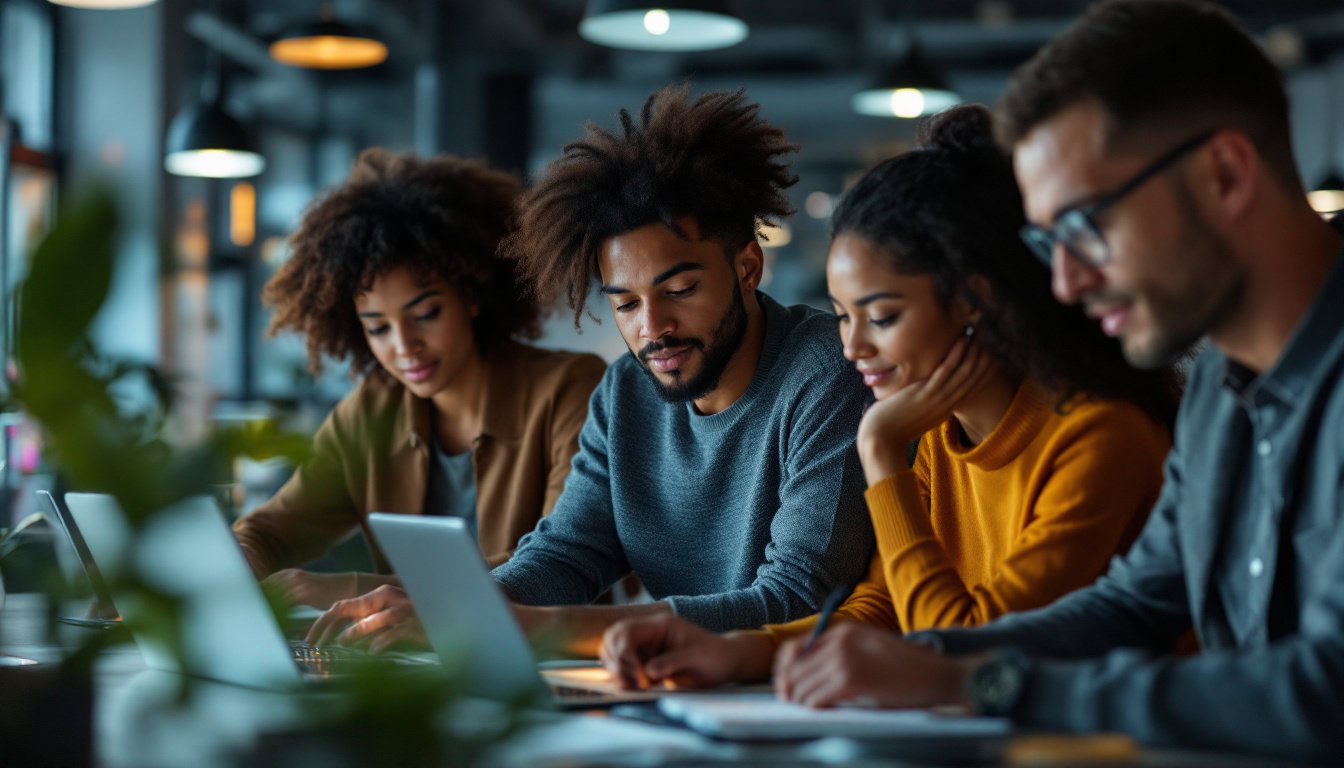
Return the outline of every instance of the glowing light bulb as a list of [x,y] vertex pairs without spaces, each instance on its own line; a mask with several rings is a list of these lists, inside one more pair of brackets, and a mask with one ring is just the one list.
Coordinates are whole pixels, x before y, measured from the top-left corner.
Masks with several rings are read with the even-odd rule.
[[651,9],[644,16],[643,21],[643,25],[646,31],[653,35],[664,35],[670,30],[670,15],[666,10],[660,9]]
[[1308,192],[1307,196],[1310,206],[1319,213],[1330,213],[1344,209],[1344,191],[1323,189]]
[[920,90],[913,88],[899,88],[892,92],[890,102],[892,114],[898,117],[909,118],[917,117],[924,113],[925,107],[925,99],[923,94]]

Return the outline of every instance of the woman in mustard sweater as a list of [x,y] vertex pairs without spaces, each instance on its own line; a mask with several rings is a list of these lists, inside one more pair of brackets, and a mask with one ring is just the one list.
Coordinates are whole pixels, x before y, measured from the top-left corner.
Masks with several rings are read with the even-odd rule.
[[[875,167],[848,192],[833,216],[827,282],[844,350],[877,398],[861,424],[856,444],[869,486],[866,496],[878,546],[867,577],[836,612],[837,622],[858,622],[896,632],[981,624],[1003,614],[1038,607],[1093,581],[1136,537],[1159,490],[1180,388],[1174,371],[1139,372],[1126,365],[1116,340],[1106,338],[1080,310],[1059,305],[1050,295],[1049,271],[1016,236],[1025,219],[1008,158],[993,144],[988,110],[970,105],[945,112],[922,126],[920,147]],[[611,627],[603,641],[603,663],[629,686],[669,680],[690,686],[765,679],[774,667],[779,692],[812,705],[869,696],[882,678],[872,666],[849,659],[829,664],[822,642],[800,659],[801,644],[817,623],[815,617],[759,630],[715,635],[676,618],[632,621]],[[906,448],[918,438],[918,449],[911,467]]]

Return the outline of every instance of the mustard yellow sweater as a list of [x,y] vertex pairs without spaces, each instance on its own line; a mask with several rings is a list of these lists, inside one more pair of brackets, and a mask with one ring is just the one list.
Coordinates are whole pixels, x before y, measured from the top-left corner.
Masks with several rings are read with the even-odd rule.
[[[1160,491],[1163,461],[1171,443],[1167,429],[1129,402],[1074,398],[1058,413],[1054,398],[1028,382],[1020,387],[1004,418],[978,446],[964,447],[954,418],[922,437],[914,468],[893,474],[868,489],[866,497],[878,547],[868,575],[837,613],[837,619],[857,620],[904,632],[933,628],[980,625],[1006,613],[1040,607],[1097,579],[1114,554],[1122,553],[1136,537]],[[765,628],[777,641],[812,630],[816,619],[812,617]]]

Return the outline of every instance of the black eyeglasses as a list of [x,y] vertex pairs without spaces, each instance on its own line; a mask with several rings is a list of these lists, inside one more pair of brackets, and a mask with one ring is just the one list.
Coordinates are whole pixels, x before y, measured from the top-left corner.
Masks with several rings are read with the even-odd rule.
[[1029,223],[1020,229],[1019,235],[1025,243],[1047,267],[1051,267],[1055,246],[1060,243],[1075,257],[1088,267],[1097,268],[1109,263],[1110,250],[1095,219],[1103,210],[1112,205],[1206,141],[1215,133],[1216,129],[1200,134],[1182,143],[1159,157],[1143,170],[1087,207],[1069,209],[1059,213],[1051,227],[1045,227]]

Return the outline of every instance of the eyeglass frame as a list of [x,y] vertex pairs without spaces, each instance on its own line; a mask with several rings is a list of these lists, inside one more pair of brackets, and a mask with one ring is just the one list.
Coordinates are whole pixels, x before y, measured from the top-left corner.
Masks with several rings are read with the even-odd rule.
[[[1019,229],[1019,236],[1029,249],[1048,268],[1052,268],[1054,248],[1061,243],[1069,253],[1083,264],[1094,269],[1104,266],[1110,262],[1111,255],[1110,248],[1095,217],[1210,139],[1220,129],[1211,129],[1184,141],[1160,156],[1129,179],[1088,206],[1067,208],[1056,215],[1053,224],[1049,227],[1028,223]],[[1067,219],[1074,221],[1074,232],[1089,232],[1105,250],[1099,258],[1083,252],[1057,233],[1061,225]]]

